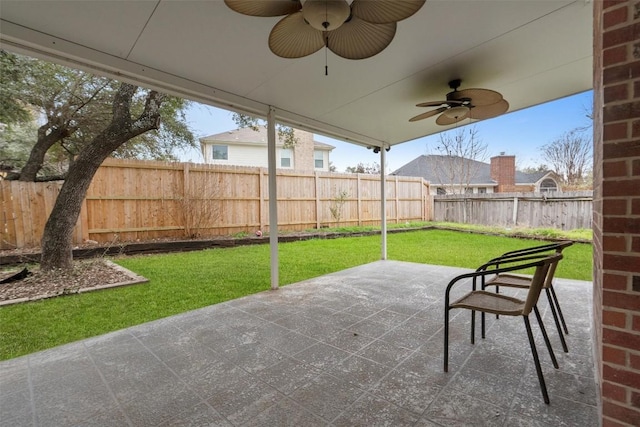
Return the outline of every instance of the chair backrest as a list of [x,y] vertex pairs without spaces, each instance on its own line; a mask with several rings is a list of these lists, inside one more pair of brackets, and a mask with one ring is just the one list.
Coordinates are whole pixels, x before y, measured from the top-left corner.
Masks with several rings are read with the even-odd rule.
[[549,271],[552,267],[554,270],[558,263],[563,257],[561,253],[556,253],[543,259],[543,262],[537,266],[533,276],[525,302],[522,315],[528,315],[531,311],[537,302],[542,289],[546,283],[547,277],[549,277]]

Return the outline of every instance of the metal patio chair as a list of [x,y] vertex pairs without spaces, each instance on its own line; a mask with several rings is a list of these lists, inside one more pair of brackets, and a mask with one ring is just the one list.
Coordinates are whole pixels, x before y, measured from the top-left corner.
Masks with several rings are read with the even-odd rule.
[[[561,254],[556,253],[550,256],[538,255],[515,258],[487,264],[484,270],[463,274],[452,279],[446,287],[444,318],[445,325],[444,334],[444,371],[448,373],[449,315],[450,310],[460,308],[472,310],[471,329],[471,344],[475,343],[475,311],[507,316],[522,316],[530,345],[543,398],[545,403],[549,405],[549,398],[538,355],[528,315],[533,311],[535,315],[554,367],[558,369],[558,364],[536,304],[544,284],[548,270],[562,258]],[[497,275],[525,270],[530,268],[535,268],[526,298],[523,300],[513,297],[477,289],[479,280],[482,288],[488,276]],[[457,283],[472,283],[472,290],[454,302],[450,302],[450,294],[452,289]],[[482,336],[484,339],[484,327]]]
[[[568,347],[564,335],[569,333],[558,299],[553,286],[553,281],[557,265],[555,262],[550,268],[545,279],[543,288],[545,291],[562,346],[564,353],[568,352]],[[528,256],[544,253],[553,252],[561,254],[564,249],[572,245],[573,241],[561,241],[554,243],[533,247],[507,252],[493,259],[486,264],[478,268],[477,271],[485,269],[487,265],[491,265],[509,260],[517,257]],[[515,274],[510,274],[500,274],[485,282],[485,288],[491,286],[495,286],[498,293],[500,287],[504,287],[521,289],[525,289],[529,287],[531,282],[531,277]],[[484,315],[482,320],[484,328]]]

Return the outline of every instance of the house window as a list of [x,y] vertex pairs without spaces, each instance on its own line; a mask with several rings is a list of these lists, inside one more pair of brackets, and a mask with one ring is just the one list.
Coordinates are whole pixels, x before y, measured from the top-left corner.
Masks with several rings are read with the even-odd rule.
[[540,185],[540,192],[553,192],[558,190],[556,182],[554,180],[547,178],[542,181]]
[[466,187],[465,190],[465,194],[473,194],[473,192],[474,192],[472,187]]
[[214,160],[228,160],[228,146],[226,145],[213,145],[212,151],[212,155]]
[[314,150],[314,167],[317,169],[324,169],[324,153],[321,151],[316,150],[315,152]]
[[478,193],[481,194],[485,194],[487,191],[486,187],[478,187]]
[[287,148],[284,148],[281,150],[280,165],[283,168],[291,168],[292,166],[292,150]]
[[441,187],[438,187],[436,191],[437,195],[446,195],[447,193],[445,189]]

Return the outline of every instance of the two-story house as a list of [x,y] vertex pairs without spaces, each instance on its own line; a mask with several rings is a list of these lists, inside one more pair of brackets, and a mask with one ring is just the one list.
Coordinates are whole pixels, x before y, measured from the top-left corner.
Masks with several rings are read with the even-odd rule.
[[[267,150],[267,129],[261,125],[257,131],[249,128],[243,128],[204,137],[200,138],[201,150],[206,163],[213,164],[241,166],[268,167]],[[303,172],[324,171],[329,171],[330,152],[335,148],[331,145],[315,141],[312,133],[295,129],[294,134],[297,141],[293,147],[285,147],[283,139],[276,135],[277,163],[280,169],[289,169]]]

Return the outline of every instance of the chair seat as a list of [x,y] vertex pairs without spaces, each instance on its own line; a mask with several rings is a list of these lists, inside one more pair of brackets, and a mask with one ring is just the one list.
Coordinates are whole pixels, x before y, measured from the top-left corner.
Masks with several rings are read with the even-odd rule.
[[451,308],[463,308],[501,315],[518,316],[523,314],[524,301],[516,298],[484,291],[474,291],[465,295],[450,305]]
[[532,280],[532,276],[526,277],[528,276],[509,274],[500,274],[489,280],[485,283],[485,287],[488,286],[502,286],[516,288],[520,288],[524,289],[529,288]]

